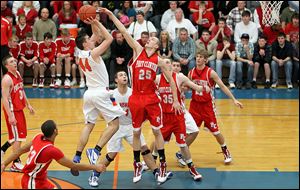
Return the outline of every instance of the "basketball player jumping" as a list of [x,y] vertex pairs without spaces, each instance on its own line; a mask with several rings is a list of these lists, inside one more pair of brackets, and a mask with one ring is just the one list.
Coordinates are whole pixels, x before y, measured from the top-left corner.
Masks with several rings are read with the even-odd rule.
[[160,171],[156,181],[160,184],[163,183],[167,180],[166,167],[167,167],[165,158],[164,141],[160,129],[162,126],[162,112],[159,98],[157,94],[157,88],[155,82],[157,68],[160,68],[170,82],[170,84],[174,100],[172,107],[176,114],[181,114],[182,110],[177,97],[177,93],[175,83],[171,75],[171,70],[166,65],[164,60],[159,58],[158,54],[156,52],[159,46],[159,40],[155,37],[150,37],[144,48],[136,41],[132,37],[127,31],[123,24],[116,18],[112,12],[104,8],[100,8],[100,11],[108,15],[115,25],[123,35],[127,42],[133,50],[133,62],[129,65],[132,83],[132,94],[129,99],[129,106],[132,116],[134,132],[133,142],[134,162],[134,173],[133,182],[137,182],[141,180],[142,172],[141,174],[142,164],[140,161],[140,153],[141,141],[140,143],[141,127],[142,124],[147,118],[152,126],[152,130],[155,137],[156,148],[157,148],[160,160]]

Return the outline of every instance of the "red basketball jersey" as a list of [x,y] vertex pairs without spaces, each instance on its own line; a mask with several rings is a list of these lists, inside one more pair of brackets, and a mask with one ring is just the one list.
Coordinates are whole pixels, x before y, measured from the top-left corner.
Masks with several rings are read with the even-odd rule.
[[17,43],[16,47],[12,48],[13,47],[8,48],[10,49],[10,52],[15,59],[18,59],[19,58],[20,50],[20,45],[18,44]]
[[[160,81],[159,80],[158,88],[159,94],[162,100],[161,103],[163,113],[175,113],[175,110],[172,110],[173,100],[173,96],[170,84],[167,80],[163,74],[161,74]],[[178,87],[177,79],[177,75],[176,73],[172,73],[172,76],[175,82],[177,90],[177,97],[180,104],[181,106],[181,98],[180,96],[181,94]]]
[[63,54],[67,54],[70,53],[70,56],[73,57],[74,57],[74,53],[76,45],[75,40],[71,38],[69,42],[67,43],[66,43],[61,39],[63,38],[57,38],[55,42],[56,44],[57,50],[57,54],[59,53]]
[[133,94],[154,94],[157,92],[157,88],[155,82],[156,77],[156,73],[158,66],[158,60],[159,58],[157,53],[155,53],[149,57],[148,57],[146,52],[144,48],[143,50],[133,63],[129,65],[131,76]]
[[38,56],[38,43],[35,41],[34,40],[31,47],[29,47],[27,46],[25,42],[26,41],[22,41],[20,44],[20,54],[21,56],[25,56],[26,59],[31,59],[35,56],[39,57]]
[[52,41],[49,47],[46,46],[44,42],[40,42],[39,45],[39,58],[41,62],[42,62],[45,57],[49,58],[50,62],[53,63],[55,62],[56,48],[56,44],[53,42]]
[[205,66],[203,70],[197,69],[196,67],[191,70],[189,74],[190,74],[191,80],[196,84],[202,86],[208,85],[211,89],[212,90],[208,93],[204,91],[200,93],[194,90],[192,90],[192,100],[194,100],[198,102],[205,102],[212,101],[213,99],[213,89],[215,85],[215,83],[210,77],[212,69],[207,66]]
[[[32,178],[34,178],[30,180],[46,180],[47,178],[47,169],[51,163],[52,159],[51,159],[44,163],[40,163],[37,161],[39,156],[44,149],[48,147],[49,148],[55,148],[52,142],[48,140],[45,139],[43,134],[37,134],[32,141],[32,146],[31,146],[29,155],[25,165],[23,169],[24,174],[26,174]],[[60,155],[55,155],[55,157],[59,157],[58,159],[62,158],[64,156],[59,150],[58,154]],[[51,156],[54,157],[54,155]]]
[[23,80],[19,73],[17,71],[17,76],[14,76],[12,73],[8,72],[7,71],[7,75],[12,79],[13,83],[12,89],[11,89],[9,101],[10,109],[13,111],[19,111],[24,109],[26,105],[25,97],[25,93],[23,87]]

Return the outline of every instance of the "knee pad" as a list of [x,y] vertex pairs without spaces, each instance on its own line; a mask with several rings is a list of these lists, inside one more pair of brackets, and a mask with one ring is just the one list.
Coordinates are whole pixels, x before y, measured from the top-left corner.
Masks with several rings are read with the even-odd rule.
[[150,150],[148,149],[141,153],[142,155],[143,156],[144,156],[150,153]]
[[108,154],[106,154],[106,159],[110,162],[111,162],[115,159],[110,158]]

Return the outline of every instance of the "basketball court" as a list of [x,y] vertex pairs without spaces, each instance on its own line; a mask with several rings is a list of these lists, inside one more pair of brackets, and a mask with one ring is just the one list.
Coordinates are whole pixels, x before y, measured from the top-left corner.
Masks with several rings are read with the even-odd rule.
[[[244,105],[244,109],[239,109],[219,90],[215,90],[218,122],[233,157],[233,164],[224,166],[221,150],[214,137],[208,132],[201,129],[197,138],[190,148],[194,162],[203,177],[202,182],[195,182],[188,173],[188,169],[179,167],[175,158],[175,153],[178,149],[173,138],[166,146],[167,168],[173,172],[173,178],[160,186],[156,184],[152,172],[148,171],[144,172],[141,181],[136,184],[132,183],[133,171],[133,159],[132,148],[125,143],[125,152],[120,153],[115,160],[100,177],[99,189],[135,188],[146,189],[164,188],[169,189],[230,188],[299,188],[299,89],[294,89],[279,88],[272,89],[232,90],[234,94]],[[84,89],[75,88],[67,90],[63,89],[52,89],[46,88],[42,89],[26,88],[26,93],[32,105],[36,111],[36,115],[32,116],[25,110],[27,120],[28,132],[27,140],[31,140],[40,130],[41,122],[52,118],[58,125],[59,134],[56,139],[55,145],[61,149],[68,158],[72,159],[75,153],[80,133],[84,125],[84,120],[82,110],[82,97]],[[59,188],[89,188],[88,179],[90,172],[81,172],[78,177],[72,176],[68,169],[61,166],[53,161],[49,168],[49,180]],[[21,174],[8,172],[9,165],[1,177],[1,188],[20,188]],[[100,117],[91,135],[86,148],[94,146],[105,126],[104,122]],[[148,144],[154,139],[148,121],[143,128],[143,133]],[[7,132],[4,119],[1,119],[1,144],[7,140]],[[88,159],[83,152],[82,163],[88,163]],[[21,159],[23,163],[26,161],[27,155],[23,155]],[[11,153],[11,147],[4,157],[5,159]],[[100,158],[107,153],[105,147]],[[190,98],[185,103],[189,107]],[[191,94],[187,94],[188,99]]]

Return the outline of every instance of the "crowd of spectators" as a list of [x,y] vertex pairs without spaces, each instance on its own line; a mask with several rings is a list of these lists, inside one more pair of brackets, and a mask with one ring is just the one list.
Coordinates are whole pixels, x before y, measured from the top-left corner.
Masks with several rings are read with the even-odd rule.
[[[92,33],[91,27],[80,20],[78,13],[81,6],[89,4],[97,8],[101,6],[109,9],[116,15],[128,30],[131,35],[143,46],[147,43],[149,36],[157,36],[161,42],[158,52],[159,56],[180,62],[184,75],[195,66],[195,56],[197,51],[204,49],[209,53],[208,65],[217,72],[218,76],[222,79],[223,66],[229,67],[229,76],[228,81],[229,87],[241,89],[244,84],[246,89],[257,88],[257,77],[265,79],[265,88],[277,88],[279,67],[284,67],[285,72],[286,84],[289,89],[299,85],[299,13],[292,8],[287,2],[283,3],[280,13],[280,22],[269,27],[262,22],[262,9],[257,2],[243,1],[171,1],[167,2],[161,1],[1,1],[1,59],[10,52],[18,61],[18,69],[22,77],[27,69],[32,69],[32,87],[44,87],[45,75],[49,67],[51,77],[50,86],[58,88],[62,85],[67,88],[77,85],[76,73],[80,74],[80,87],[85,87],[83,72],[78,71],[80,64],[77,58],[81,52],[75,47],[74,36],[83,30],[91,37]],[[116,30],[113,24],[106,15],[101,13],[96,16],[111,33],[114,38],[110,48],[103,56],[110,78],[110,87],[114,86],[114,74],[119,70],[127,71],[127,65],[132,56],[132,50],[125,41],[121,33]],[[260,68],[264,70],[264,76],[258,75]],[[2,66],[1,77],[6,71]],[[247,74],[243,72],[247,69]]]

